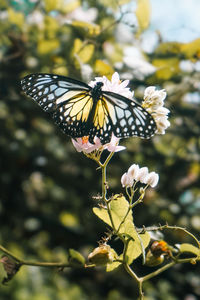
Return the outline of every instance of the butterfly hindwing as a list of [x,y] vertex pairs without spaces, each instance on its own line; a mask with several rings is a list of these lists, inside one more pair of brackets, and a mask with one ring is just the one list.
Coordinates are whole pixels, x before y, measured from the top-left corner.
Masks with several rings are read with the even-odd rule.
[[77,137],[81,137],[85,136],[90,135],[91,125],[89,121],[90,112],[91,112],[93,105],[93,100],[92,98],[87,91],[83,91],[85,92],[79,92],[74,96],[72,97],[67,101],[60,102],[58,107],[56,111],[54,112],[52,116],[58,126],[68,135],[74,138]]
[[[142,138],[148,138],[152,136],[155,132],[156,128],[155,122],[152,116],[143,108],[135,101],[129,99],[118,94],[111,92],[103,91],[102,95],[101,107],[101,113],[99,109],[96,115],[98,115],[98,123],[94,118],[94,125],[96,121],[96,123],[101,124],[100,136],[97,134],[103,142],[109,140],[113,132],[115,136],[120,138],[125,137],[138,136]],[[101,116],[104,115],[104,118]],[[101,120],[104,119],[104,122]]]

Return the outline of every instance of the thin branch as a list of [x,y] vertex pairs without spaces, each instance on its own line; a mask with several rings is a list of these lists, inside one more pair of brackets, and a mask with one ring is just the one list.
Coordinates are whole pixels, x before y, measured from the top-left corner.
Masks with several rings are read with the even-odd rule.
[[0,251],[4,252],[3,253],[11,258],[20,265],[22,266],[23,265],[39,267],[44,267],[57,268],[74,267],[79,267],[83,266],[80,264],[79,266],[77,263],[69,262],[41,262],[27,261],[22,259],[18,257],[1,245],[0,246]]

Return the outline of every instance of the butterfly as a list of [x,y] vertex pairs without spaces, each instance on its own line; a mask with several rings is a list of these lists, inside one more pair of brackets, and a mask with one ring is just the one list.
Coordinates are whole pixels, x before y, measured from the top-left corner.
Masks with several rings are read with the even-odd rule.
[[156,125],[152,116],[140,105],[134,100],[129,99],[117,93],[102,90],[103,83],[98,81],[93,88],[83,82],[67,77],[51,74],[32,74],[25,77],[21,80],[22,90],[35,101],[36,101],[43,110],[51,115],[57,125],[69,136],[73,138],[88,136],[89,142],[92,143],[96,135],[100,140],[102,145],[110,142],[112,133],[119,138],[125,138],[135,136],[142,138],[149,138],[156,132]]

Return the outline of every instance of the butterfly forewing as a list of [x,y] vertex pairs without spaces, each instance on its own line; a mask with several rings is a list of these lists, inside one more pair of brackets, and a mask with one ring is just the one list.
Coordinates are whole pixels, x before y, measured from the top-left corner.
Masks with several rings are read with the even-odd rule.
[[73,95],[68,92],[73,91],[89,91],[91,88],[86,84],[76,80],[66,77],[57,75],[47,74],[32,74],[25,77],[21,82],[22,86],[22,90],[29,96],[33,98],[45,111],[50,113],[56,110],[57,106],[57,101],[60,99],[68,99]]

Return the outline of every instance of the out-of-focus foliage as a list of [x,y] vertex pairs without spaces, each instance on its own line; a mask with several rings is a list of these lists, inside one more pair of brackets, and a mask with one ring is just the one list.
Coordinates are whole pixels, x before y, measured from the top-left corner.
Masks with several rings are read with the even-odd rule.
[[[198,39],[187,44],[162,42],[162,36],[159,36],[158,44],[146,54],[142,47],[142,33],[149,25],[149,1],[135,1],[136,14],[128,6],[131,1],[58,0],[32,1],[16,0],[8,1],[2,0],[0,6],[0,138],[0,242],[15,254],[27,259],[50,261],[65,261],[68,248],[74,248],[86,257],[106,229],[92,212],[92,207],[97,204],[92,198],[101,190],[99,173],[94,162],[76,152],[70,141],[35,104],[21,93],[20,78],[27,74],[38,72],[47,72],[70,76],[87,82],[95,76],[111,76],[115,69],[123,79],[130,79],[130,85],[135,91],[135,96],[140,100],[147,85],[159,85],[167,90],[168,96],[166,104],[171,111],[171,127],[164,136],[156,136],[148,141],[135,138],[122,141],[127,150],[115,155],[109,170],[110,193],[121,192],[120,177],[132,163],[138,163],[142,166],[146,165],[160,174],[160,184],[156,191],[150,190],[143,204],[135,209],[133,216],[138,226],[149,225],[167,222],[174,225],[185,226],[197,234],[200,229],[200,191],[199,187],[200,135],[200,83],[200,44]],[[8,285],[1,287],[0,299],[12,298],[13,300],[80,299],[104,299],[111,300],[136,298],[136,288],[131,279],[120,268],[113,272],[106,273],[100,269],[73,270],[67,269],[61,272],[31,267],[23,267]],[[187,299],[187,294],[199,299],[200,293],[199,267],[184,265],[169,270],[146,284],[146,299]],[[188,243],[184,235],[178,232],[168,238],[173,242]],[[115,247],[121,252],[121,245],[116,241]],[[131,15],[134,21],[132,24],[127,17]],[[0,278],[4,277],[3,270]]]

